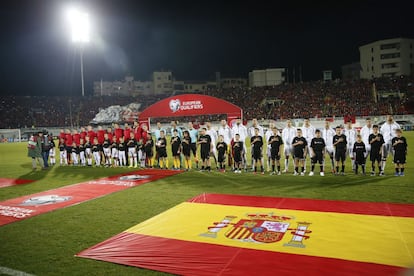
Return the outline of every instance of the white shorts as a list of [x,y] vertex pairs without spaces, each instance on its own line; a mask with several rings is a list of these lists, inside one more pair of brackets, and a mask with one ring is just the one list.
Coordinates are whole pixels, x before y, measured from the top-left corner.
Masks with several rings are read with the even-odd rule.
[[217,156],[217,151],[215,147],[212,147],[211,151],[214,156]]
[[367,156],[370,152],[371,150],[371,145],[369,144],[365,144],[366,152]]
[[284,153],[285,157],[287,157],[291,155],[293,156],[293,152],[292,151],[293,149],[291,145],[286,145],[285,143],[284,148]]
[[382,158],[384,158],[384,159],[388,157],[388,153],[389,154],[393,155],[393,149],[391,143],[391,141],[383,145],[383,150],[382,148],[383,153],[382,154]]
[[137,157],[137,154],[135,146],[134,148],[128,148],[128,155],[133,157]]
[[326,152],[331,155],[332,154],[334,154],[334,147],[332,146],[326,146]]
[[112,148],[111,150],[111,154],[113,158],[118,158],[118,149],[116,148]]
[[348,150],[349,157],[352,158],[354,154],[353,153],[353,147],[348,147],[347,152]]
[[305,160],[307,155],[308,156],[310,157],[311,149],[310,144],[308,144],[307,149],[307,150],[305,158]]
[[111,155],[111,149],[109,148],[103,148],[103,152],[105,156],[110,157]]

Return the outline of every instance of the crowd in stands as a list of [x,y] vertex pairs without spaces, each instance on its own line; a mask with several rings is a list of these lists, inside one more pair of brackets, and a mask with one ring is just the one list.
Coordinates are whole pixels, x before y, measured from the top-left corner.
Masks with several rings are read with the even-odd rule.
[[[272,87],[259,87],[255,88],[239,87],[231,89],[210,91],[207,93],[212,96],[223,98],[243,108],[244,114],[246,119],[257,118],[273,119],[326,117],[343,116],[350,114],[357,116],[364,116],[381,115],[389,113],[400,114],[407,114],[404,104],[404,100],[397,97],[392,97],[384,99],[379,97],[375,102],[372,81],[361,80],[357,81],[341,81],[325,82],[321,81],[298,83],[295,84],[287,83]],[[377,85],[376,90],[382,89],[382,85]],[[267,104],[267,100],[273,104]]]
[[133,102],[138,102],[142,103],[141,108],[145,108],[166,96],[146,96],[141,98],[122,96],[107,96],[99,97],[91,96],[79,97],[57,96],[0,96],[0,114],[2,119],[0,121],[0,128],[20,128],[41,127],[48,127],[71,126],[87,125],[95,116],[101,108],[105,108],[112,105],[126,105]]
[[[254,118],[274,119],[327,117],[352,115],[357,116],[373,116],[391,113],[400,115],[414,112],[413,78],[404,78],[375,80],[377,94],[375,94],[371,80],[341,81],[333,81],[329,82],[317,81],[297,83],[285,83],[277,86],[252,88],[246,87],[238,87],[205,91],[201,93],[224,99],[242,108],[246,120]],[[141,103],[141,110],[170,95],[151,96],[130,97],[124,96],[96,96],[78,97],[56,96],[0,96],[0,128],[50,127],[87,125],[101,109],[113,105],[126,105],[132,102]],[[384,98],[379,95],[383,91],[394,92],[396,96]],[[214,117],[207,116],[198,120],[214,120]],[[399,98],[400,93],[405,96]]]

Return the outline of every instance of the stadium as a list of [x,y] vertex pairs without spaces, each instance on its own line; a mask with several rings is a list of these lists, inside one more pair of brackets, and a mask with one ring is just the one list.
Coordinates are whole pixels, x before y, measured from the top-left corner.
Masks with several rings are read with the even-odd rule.
[[[151,81],[136,81],[128,74],[123,81],[95,81],[91,93],[91,80],[84,84],[83,67],[81,90],[72,95],[0,94],[0,266],[0,275],[304,275],[411,275],[414,267],[414,158],[409,149],[414,142],[414,72],[410,58],[411,68],[374,65],[368,77],[363,77],[366,72],[364,48],[374,48],[380,60],[402,56],[400,63],[404,63],[406,51],[414,40],[396,38],[380,40],[360,47],[361,65],[357,66],[358,77],[347,77],[344,70],[341,78],[332,78],[328,69],[318,80],[304,80],[286,67],[252,70],[248,77],[222,78],[218,72],[214,81],[177,81],[170,70],[153,71]],[[317,141],[323,141],[323,147],[316,146]]]

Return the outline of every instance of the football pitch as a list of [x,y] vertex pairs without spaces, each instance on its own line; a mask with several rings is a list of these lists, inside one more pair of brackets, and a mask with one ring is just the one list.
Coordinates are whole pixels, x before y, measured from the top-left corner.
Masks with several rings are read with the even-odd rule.
[[[368,160],[366,176],[352,174],[350,159],[347,160],[345,176],[334,176],[328,172],[324,177],[319,177],[319,166],[315,170],[315,176],[294,176],[290,173],[279,175],[255,175],[249,172],[240,174],[235,174],[229,171],[225,173],[190,171],[111,194],[73,206],[64,208],[0,227],[0,275],[5,274],[5,268],[11,269],[37,275],[165,275],[165,273],[81,258],[73,257],[79,252],[113,236],[130,227],[157,215],[178,204],[203,193],[212,193],[336,200],[373,202],[414,203],[414,159],[409,148],[414,144],[414,132],[405,132],[409,149],[405,173],[405,177],[395,177],[391,158],[388,159],[384,176],[369,177],[370,164]],[[0,144],[0,178],[10,178],[31,179],[36,181],[28,184],[0,188],[0,201],[27,195],[99,178],[128,172],[134,170],[126,168],[61,167],[57,165],[47,170],[31,171],[31,159],[27,157],[26,143]],[[331,167],[328,161],[327,170]]]

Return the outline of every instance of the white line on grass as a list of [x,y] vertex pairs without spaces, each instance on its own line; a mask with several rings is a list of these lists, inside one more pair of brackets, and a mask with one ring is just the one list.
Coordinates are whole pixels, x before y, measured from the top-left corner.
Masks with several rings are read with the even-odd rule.
[[20,271],[5,267],[0,266],[0,274],[3,274],[13,276],[35,276],[32,274],[30,274]]

